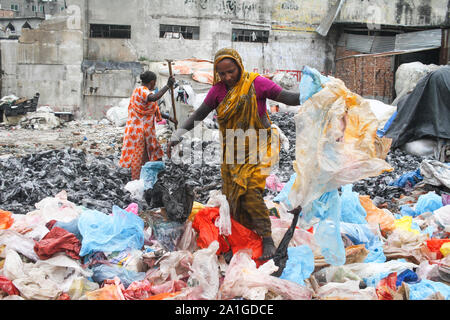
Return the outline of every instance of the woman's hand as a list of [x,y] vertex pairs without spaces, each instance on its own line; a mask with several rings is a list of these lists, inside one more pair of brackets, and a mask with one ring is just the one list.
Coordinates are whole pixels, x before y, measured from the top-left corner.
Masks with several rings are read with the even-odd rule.
[[171,76],[168,78],[167,85],[170,89],[174,84],[175,82],[175,78],[172,76]]
[[178,125],[178,121],[177,120],[170,117],[169,120],[170,121],[176,125]]

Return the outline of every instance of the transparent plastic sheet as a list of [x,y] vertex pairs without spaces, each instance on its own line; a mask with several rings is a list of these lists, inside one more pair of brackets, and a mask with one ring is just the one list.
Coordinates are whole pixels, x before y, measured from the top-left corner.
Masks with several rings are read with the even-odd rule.
[[289,194],[294,183],[296,181],[297,175],[295,172],[294,174],[292,174],[289,180],[284,186],[282,190],[280,192],[276,197],[274,197],[273,201],[276,202],[284,203],[287,207],[290,210],[294,209],[290,201],[289,200]]
[[301,285],[305,285],[304,280],[309,278],[314,270],[314,256],[312,251],[310,247],[306,245],[304,245],[297,247],[291,247],[287,249],[288,259],[286,263],[286,266],[281,275],[280,278],[295,282]]
[[433,215],[434,219],[439,226],[443,228],[446,232],[450,233],[450,205],[447,205],[443,207],[434,211]]
[[166,221],[158,219],[152,219],[152,231],[154,236],[160,245],[166,250],[171,252],[176,250],[177,243],[178,243],[184,232],[184,224],[174,221]]
[[210,197],[207,203],[207,206],[214,207],[219,207],[219,216],[217,220],[216,218],[215,224],[219,229],[220,235],[229,236],[231,233],[231,222],[230,209],[228,201],[225,195],[222,194],[220,190],[214,190],[210,192]]
[[184,231],[177,244],[176,249],[179,250],[186,250],[192,252],[193,252],[198,248],[197,243],[197,232],[193,229],[192,225],[192,221],[187,220],[184,226]]
[[328,283],[318,289],[317,293],[318,297],[322,300],[378,300],[376,293],[376,289],[373,287],[368,287],[364,289],[359,288],[360,281],[354,280],[350,280],[342,283],[334,282]]
[[349,184],[342,187],[341,200],[342,205],[341,206],[342,210],[341,211],[341,220],[342,222],[358,224],[366,224],[367,222],[366,218],[367,214],[365,210],[362,206],[359,199],[359,195],[357,192],[353,192],[352,189],[353,185]]
[[79,230],[83,238],[80,256],[84,256],[96,251],[109,252],[121,251],[127,248],[141,249],[144,243],[144,221],[139,217],[122,209],[117,206],[113,206],[113,215],[107,215],[101,212],[93,210],[85,210],[80,217],[78,223]]
[[219,248],[219,244],[217,241],[213,241],[208,248],[196,251],[194,254],[190,275],[188,282],[191,287],[200,286],[203,290],[201,297],[206,300],[215,300],[217,296],[220,284],[219,275],[220,277],[217,254],[216,253]]
[[308,300],[312,299],[313,291],[305,286],[302,286],[294,282],[278,278],[270,275],[278,269],[274,264],[273,260],[270,260],[258,268],[255,263],[251,258],[251,252],[248,250],[240,250],[232,258],[226,271],[224,280],[219,291],[219,299],[231,299],[241,297],[250,300],[264,300],[267,293],[270,292],[275,294],[286,300]]
[[439,209],[443,206],[442,202],[442,198],[434,192],[430,192],[426,194],[419,197],[414,209],[418,215],[422,214],[426,212],[433,212],[438,209]]
[[385,160],[378,158],[376,143],[377,120],[370,108],[370,104],[361,97],[349,91],[341,80],[330,77],[330,81],[325,84],[323,89],[304,103],[295,117],[296,127],[296,159],[293,166],[297,176],[289,194],[289,200],[293,208],[301,206],[305,212],[309,211],[311,203],[325,193],[354,182],[370,177],[376,176],[386,171],[394,170]]

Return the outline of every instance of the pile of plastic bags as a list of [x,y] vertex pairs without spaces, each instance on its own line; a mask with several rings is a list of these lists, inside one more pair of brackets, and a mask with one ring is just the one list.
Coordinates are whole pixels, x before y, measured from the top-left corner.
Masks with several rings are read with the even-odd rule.
[[[256,233],[233,220],[227,200],[219,190],[210,190],[208,202],[195,202],[188,185],[181,185],[170,194],[158,177],[162,164],[151,170],[144,169],[140,184],[126,186],[138,198],[149,197],[155,203],[149,211],[131,202],[125,209],[114,205],[107,214],[68,201],[65,191],[36,203],[36,209],[24,215],[0,210],[0,298],[10,300],[209,300],[311,300],[328,299],[385,300],[450,299],[450,206],[448,194],[416,188],[419,181],[438,187],[448,184],[447,164],[424,162],[420,170],[405,176],[398,185],[417,191],[397,200],[400,210],[394,213],[372,199],[353,190],[353,183],[392,169],[384,160],[386,141],[380,141],[376,134],[378,126],[368,104],[360,97],[349,92],[340,80],[331,78],[325,79],[310,71],[312,92],[303,92],[304,104],[297,116],[297,147],[293,167],[295,172],[286,184],[271,175],[266,186],[278,195],[266,197],[265,201],[271,214],[272,236],[278,249],[275,258],[261,262],[262,240]],[[292,213],[299,205],[303,210]],[[164,193],[165,197],[156,196],[157,192]]]

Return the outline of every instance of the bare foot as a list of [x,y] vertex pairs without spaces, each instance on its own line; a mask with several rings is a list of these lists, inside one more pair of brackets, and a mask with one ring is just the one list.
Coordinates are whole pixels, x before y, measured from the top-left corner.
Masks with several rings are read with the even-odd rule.
[[276,250],[272,237],[263,237],[263,252],[259,260],[264,261],[266,261],[273,258],[274,255]]

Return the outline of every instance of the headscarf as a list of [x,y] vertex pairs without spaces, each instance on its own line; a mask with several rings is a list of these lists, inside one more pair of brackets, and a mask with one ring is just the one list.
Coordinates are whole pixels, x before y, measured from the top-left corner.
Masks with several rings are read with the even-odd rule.
[[242,61],[242,59],[238,52],[234,49],[230,48],[223,48],[218,51],[215,56],[214,61],[214,78],[213,85],[214,85],[221,81],[219,75],[217,71],[217,64],[226,58],[229,58],[236,62],[236,63],[239,67],[241,71],[241,77],[240,79],[241,81],[245,71]]

